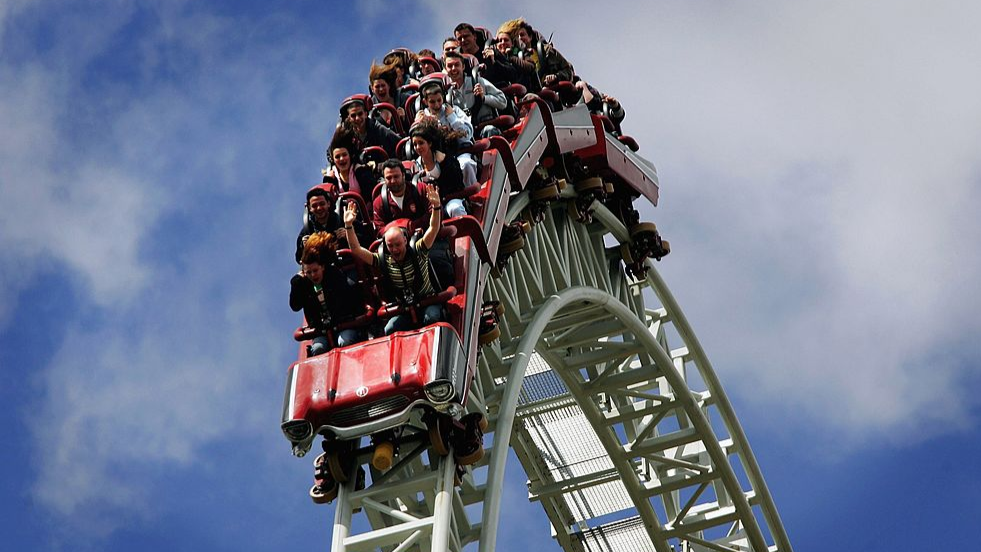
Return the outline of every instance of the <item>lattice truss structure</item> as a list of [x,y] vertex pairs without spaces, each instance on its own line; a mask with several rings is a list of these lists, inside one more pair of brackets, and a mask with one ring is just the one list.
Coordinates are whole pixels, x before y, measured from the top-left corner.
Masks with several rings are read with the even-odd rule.
[[[635,280],[623,272],[622,245],[631,243],[630,231],[599,201],[584,201],[574,183],[568,183],[540,214],[523,246],[501,272],[485,266],[473,275],[485,299],[500,301],[505,312],[500,321],[501,338],[483,348],[467,410],[486,414],[491,424],[486,434],[487,452],[479,464],[462,469],[428,450],[425,424],[416,419],[406,428],[396,465],[384,474],[364,470],[370,453],[364,448],[349,482],[340,488],[336,506],[332,551],[495,550],[508,443],[528,476],[528,499],[540,503],[551,522],[553,538],[563,550],[580,552],[665,551],[792,551],[790,544],[746,438],[708,360],[681,311],[650,261],[645,279]],[[483,162],[493,167],[492,227],[485,228],[488,243],[496,250],[503,225],[524,217],[535,204],[531,191],[522,189],[543,155],[568,152],[596,142],[595,128],[583,107],[551,114],[533,110],[510,155],[486,154]],[[656,182],[655,168],[606,135],[609,167]],[[591,213],[585,222],[574,215],[574,205]]]

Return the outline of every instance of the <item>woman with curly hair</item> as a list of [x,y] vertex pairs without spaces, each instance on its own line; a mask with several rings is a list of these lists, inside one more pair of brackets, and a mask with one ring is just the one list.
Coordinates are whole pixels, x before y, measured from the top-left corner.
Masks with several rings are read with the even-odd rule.
[[351,320],[364,313],[364,302],[360,287],[346,276],[336,265],[337,238],[330,232],[319,232],[310,236],[304,245],[300,271],[291,278],[290,307],[295,312],[303,310],[307,325],[316,330],[317,334],[310,348],[310,356],[321,354],[336,346],[343,347],[364,340],[366,336],[364,331],[356,327],[336,331],[336,343],[331,343],[328,337],[339,323]]
[[447,196],[464,190],[463,172],[458,160],[443,152],[444,144],[457,139],[456,133],[438,125],[434,119],[428,118],[413,125],[408,132],[417,157],[413,162],[417,180],[434,183],[438,189],[447,217],[463,216],[467,214],[463,198],[447,199]]
[[448,131],[447,137],[453,136],[453,140],[444,140],[443,145],[449,155],[456,155],[463,173],[464,186],[469,186],[475,184],[477,180],[477,161],[470,153],[457,153],[460,148],[470,146],[473,142],[473,127],[468,116],[464,113],[462,109],[446,102],[442,85],[437,82],[425,83],[420,93],[425,107],[417,113],[416,122],[431,121]]

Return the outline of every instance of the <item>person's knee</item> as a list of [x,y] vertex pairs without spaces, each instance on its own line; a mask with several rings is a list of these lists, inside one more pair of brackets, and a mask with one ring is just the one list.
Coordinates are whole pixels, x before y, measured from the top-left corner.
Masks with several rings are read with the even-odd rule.
[[431,305],[425,309],[424,314],[424,324],[429,325],[443,320],[443,312],[442,305]]
[[338,347],[343,347],[357,343],[363,340],[362,332],[357,329],[346,329],[339,332],[337,340],[338,342]]
[[500,130],[496,126],[488,125],[481,129],[481,138],[489,138],[493,136],[498,136],[502,134]]
[[309,351],[309,356],[316,356],[322,354],[326,352],[328,348],[327,339],[324,337],[316,337],[310,346]]
[[452,199],[447,202],[445,208],[447,213],[447,217],[450,218],[468,215],[463,199]]
[[411,320],[407,315],[401,314],[393,317],[386,323],[385,330],[385,334],[389,335],[397,331],[401,331],[409,328]]

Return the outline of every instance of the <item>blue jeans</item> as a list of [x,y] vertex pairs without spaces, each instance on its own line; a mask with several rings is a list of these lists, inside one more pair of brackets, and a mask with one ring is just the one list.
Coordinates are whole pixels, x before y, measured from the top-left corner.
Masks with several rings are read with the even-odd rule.
[[319,355],[325,353],[328,349],[329,344],[327,338],[323,336],[319,336],[314,338],[309,350],[309,355],[314,356]]
[[449,199],[445,205],[445,210],[447,214],[447,218],[452,218],[466,215],[468,214],[463,199]]
[[350,328],[338,331],[337,333],[337,347],[343,347],[357,343],[365,339],[365,334],[363,330],[358,328]]
[[[341,330],[336,333],[337,347],[344,347],[365,340],[365,334],[363,330],[358,328],[350,328]],[[323,336],[313,338],[310,348],[310,356],[315,356],[327,352],[329,345],[327,338]]]
[[[409,330],[414,328],[412,320],[411,314],[406,313],[397,315],[388,320],[385,327],[385,334],[389,335],[397,331]],[[426,326],[443,320],[443,304],[435,304],[425,307],[422,317],[422,325]]]

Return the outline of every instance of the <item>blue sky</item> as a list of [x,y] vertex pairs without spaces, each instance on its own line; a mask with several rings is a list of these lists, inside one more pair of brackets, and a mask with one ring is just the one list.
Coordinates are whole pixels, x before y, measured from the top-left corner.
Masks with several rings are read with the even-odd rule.
[[[0,546],[5,550],[325,550],[332,511],[309,503],[310,462],[292,458],[278,427],[284,372],[296,350],[290,334],[297,321],[285,302],[304,189],[317,182],[339,99],[365,88],[368,64],[394,47],[433,48],[462,19],[491,28],[520,14],[548,33],[585,79],[622,100],[628,112],[625,127],[660,171],[661,206],[648,212],[675,249],[658,267],[695,327],[740,416],[796,550],[966,549],[978,539],[981,439],[978,431],[980,226],[976,214],[981,192],[981,81],[977,69],[979,8],[953,2],[656,2],[641,6],[623,2],[485,3],[406,2],[396,21],[386,3],[258,2],[36,2],[6,0],[0,4],[0,433]],[[526,501],[519,465],[510,464],[501,549],[553,548],[544,514]]]

